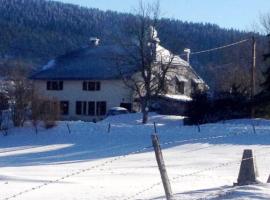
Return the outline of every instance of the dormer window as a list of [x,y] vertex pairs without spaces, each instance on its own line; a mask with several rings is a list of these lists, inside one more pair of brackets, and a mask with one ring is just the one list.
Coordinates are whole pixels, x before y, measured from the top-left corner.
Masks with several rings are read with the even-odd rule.
[[176,87],[176,91],[181,94],[184,94],[185,92],[185,82],[183,81],[177,81]]
[[47,81],[47,90],[57,90],[55,91],[63,90],[63,81]]
[[99,91],[101,89],[101,85],[100,82],[94,81],[84,81],[82,86],[84,91]]

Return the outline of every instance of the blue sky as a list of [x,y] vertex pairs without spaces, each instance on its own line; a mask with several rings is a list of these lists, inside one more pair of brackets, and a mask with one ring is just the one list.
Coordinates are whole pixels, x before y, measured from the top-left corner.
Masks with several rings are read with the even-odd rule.
[[[167,17],[174,18],[186,21],[199,22],[207,22],[214,23],[226,28],[233,28],[243,30],[251,30],[253,24],[258,23],[260,14],[266,13],[270,13],[270,0],[160,0],[162,15],[162,17]],[[113,10],[123,12],[131,12],[138,4],[138,0],[57,0],[59,1],[76,4],[89,7],[98,8],[104,10]],[[154,0],[144,0],[146,2],[150,2]]]

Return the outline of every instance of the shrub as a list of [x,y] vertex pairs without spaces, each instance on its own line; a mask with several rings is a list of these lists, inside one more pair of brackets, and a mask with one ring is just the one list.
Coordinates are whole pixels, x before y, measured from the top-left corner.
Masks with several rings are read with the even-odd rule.
[[43,97],[39,97],[35,96],[32,102],[32,122],[34,126],[36,126],[39,120],[43,122],[46,129],[54,127],[56,125],[56,121],[58,121],[60,117],[60,109],[59,102],[55,99],[47,99]]

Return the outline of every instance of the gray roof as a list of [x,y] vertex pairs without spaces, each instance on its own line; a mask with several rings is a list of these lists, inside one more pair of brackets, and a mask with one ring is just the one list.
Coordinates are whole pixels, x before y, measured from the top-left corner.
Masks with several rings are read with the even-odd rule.
[[52,60],[39,71],[33,74],[29,79],[38,80],[97,80],[118,79],[121,77],[120,74],[130,75],[137,71],[138,67],[134,64],[129,64],[127,67],[127,63],[120,65],[120,56],[124,51],[119,47],[115,45],[99,45],[97,46],[88,46],[61,56],[53,60]]

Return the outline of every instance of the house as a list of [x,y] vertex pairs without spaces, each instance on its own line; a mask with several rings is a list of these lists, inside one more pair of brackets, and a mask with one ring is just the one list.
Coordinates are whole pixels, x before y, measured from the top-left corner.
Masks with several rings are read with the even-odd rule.
[[[130,110],[139,110],[134,93],[122,80],[117,63],[110,56],[121,49],[116,45],[105,45],[99,44],[99,39],[92,39],[89,45],[56,58],[50,61],[42,69],[31,76],[34,83],[35,90],[41,95],[51,98],[56,99],[60,102],[60,106],[62,118],[68,120],[98,120],[102,119],[110,108],[119,106],[124,107]],[[199,77],[189,64],[178,56],[175,56],[173,62],[174,68],[174,72],[169,75],[170,82],[167,94],[160,96],[161,102],[166,102],[171,101],[184,103],[191,100],[190,95],[196,90],[203,90],[207,87],[203,80]],[[138,71],[136,65],[126,65],[121,67],[122,74],[133,76]],[[157,51],[163,54],[171,53],[157,42],[156,47]],[[156,58],[157,64],[161,58],[157,53]],[[153,104],[158,104],[158,102],[153,102]]]

